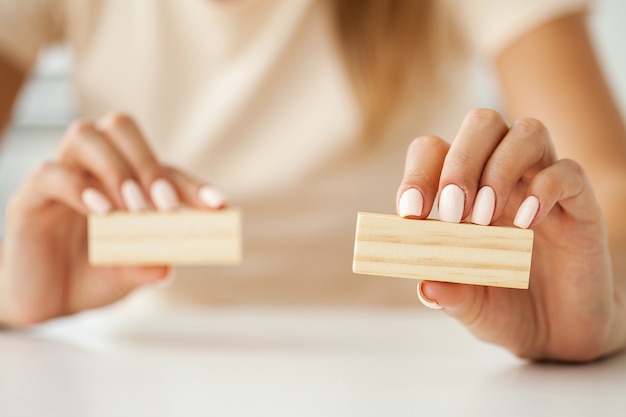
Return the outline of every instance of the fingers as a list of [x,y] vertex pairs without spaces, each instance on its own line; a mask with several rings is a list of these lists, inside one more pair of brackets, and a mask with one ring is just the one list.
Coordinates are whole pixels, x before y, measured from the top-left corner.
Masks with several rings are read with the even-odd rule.
[[[102,300],[102,304],[105,305],[125,297],[133,291],[143,286],[164,283],[171,280],[175,270],[169,266],[127,266],[122,268],[116,267],[100,267],[106,270],[114,270],[114,279],[104,279],[99,281],[81,282],[82,286],[75,288],[75,292],[95,298],[104,294],[109,294],[109,299]],[[73,310],[80,311],[90,306],[73,306]]]
[[566,159],[558,161],[536,174],[531,180],[527,187],[527,196],[517,211],[514,222],[517,227],[526,228],[540,223],[556,207],[579,222],[586,223],[598,223],[601,218],[601,211],[594,196],[591,186],[582,167],[576,162]]
[[132,118],[124,114],[118,113],[113,113],[106,116],[98,122],[98,127],[125,160],[129,166],[133,168],[133,172],[140,185],[145,189],[149,189],[155,181],[162,176],[162,169],[139,128]]
[[223,193],[217,188],[211,185],[205,183],[193,177],[174,168],[168,167],[166,171],[169,177],[178,190],[182,201],[190,206],[203,207],[214,209],[218,209],[226,207],[227,201]]
[[[181,203],[196,207],[219,208],[226,206],[224,195],[216,188],[174,169],[161,165],[151,150],[140,129],[130,117],[122,114],[112,114],[104,118],[96,125],[84,121],[75,123],[66,133],[58,155],[58,162],[93,180],[98,189],[85,191],[83,198],[83,205],[87,205],[90,211],[105,212],[114,209],[127,210],[137,212],[154,207],[159,210],[166,211],[179,207]],[[107,208],[107,201],[112,206]]]
[[[501,115],[490,109],[478,109],[469,113],[463,122],[453,144],[449,147],[443,140],[430,136],[416,139],[408,149],[404,176],[398,192],[397,203],[398,215],[411,218],[426,218],[439,194],[439,218],[443,221],[459,223],[465,219],[477,224],[488,225],[501,220],[512,194],[525,192],[524,185],[532,181],[533,177],[554,163],[556,158],[547,129],[539,122],[533,119],[521,119],[509,127]],[[530,198],[523,205],[519,224],[528,227],[537,212],[543,214],[541,201]],[[551,181],[571,181],[562,175],[555,179],[557,171],[549,170]],[[554,206],[554,197],[551,193],[549,208]],[[523,200],[514,200],[513,204],[519,205]],[[508,224],[512,224],[512,219],[505,219]]]
[[443,311],[448,315],[454,318],[474,332],[480,333],[480,328],[485,324],[485,320],[495,319],[486,312],[488,302],[495,303],[495,300],[489,299],[487,287],[463,284],[429,281],[419,282],[417,287],[418,297],[421,302],[427,307]]
[[471,215],[470,221],[477,224],[486,225],[493,223],[501,217],[514,189],[524,179],[554,162],[554,153],[547,130],[541,123],[533,119],[523,119],[516,122],[509,128],[503,118],[492,110],[479,109],[471,113],[465,119],[454,144],[446,157],[441,176],[439,209],[441,221],[459,222]]
[[166,176],[163,169],[149,147],[145,138],[133,119],[126,115],[118,113],[114,113],[104,117],[97,125],[121,157],[132,170],[134,178],[129,178],[122,185],[127,206],[132,211],[140,211],[148,208],[148,203],[145,196],[150,195],[150,200],[157,209],[164,211],[173,210],[179,206],[179,197],[175,188]]
[[494,110],[486,109],[478,109],[469,113],[465,118],[445,160],[442,170],[440,184],[439,216],[442,221],[458,223],[468,215],[471,209],[484,166],[487,162],[508,131],[508,126],[502,116]]
[[459,222],[468,216],[477,199],[477,213],[482,213],[474,219],[481,224],[489,224],[494,216],[495,194],[491,188],[479,189],[484,169],[494,152],[501,144],[509,129],[502,116],[493,110],[479,109],[469,113],[463,121],[456,138],[451,147],[440,138],[429,136],[416,139],[408,149],[404,176],[398,194],[398,214],[403,217],[416,218],[425,218],[433,206],[435,198],[439,193],[439,216],[442,221]]
[[46,162],[41,165],[18,191],[13,197],[8,207],[9,215],[13,213],[24,214],[37,209],[51,202],[57,202],[69,207],[82,214],[86,214],[91,211],[103,214],[111,210],[112,204],[94,182],[83,175],[78,171],[67,167],[57,162]]
[[472,219],[474,223],[486,225],[498,221],[503,214],[514,188],[522,181],[527,181],[539,172],[555,162],[555,155],[547,129],[540,122],[533,119],[522,119],[515,122],[487,161],[482,174],[480,182],[481,189],[490,190],[494,198],[493,213],[490,217],[484,208],[486,204],[484,198],[477,198],[474,208]]
[[418,297],[423,304],[432,309],[440,309],[445,308],[448,313],[466,321],[471,317],[476,315],[482,296],[481,292],[485,287],[470,285],[428,281],[418,282],[417,291]]
[[132,177],[132,171],[116,150],[110,143],[92,124],[82,121],[74,123],[67,131],[59,150],[58,157],[58,162],[78,172],[94,178],[103,188],[115,206],[121,209],[126,207],[121,193],[121,184],[127,179]]
[[442,309],[442,307],[438,302],[431,299],[426,296],[423,291],[423,283],[424,282],[420,281],[417,286],[417,294],[418,298],[423,305],[429,308],[433,309],[438,310]]
[[407,153],[404,175],[397,194],[397,211],[400,217],[421,219],[426,218],[431,211],[437,192],[440,174],[449,145],[440,138],[433,136],[424,136],[416,139],[409,146]]
[[139,130],[130,117],[119,114],[114,114],[104,118],[97,128],[93,124],[86,122],[78,122],[68,130],[59,153],[59,161],[81,170],[86,174],[94,177],[102,184],[117,208],[133,211],[141,211],[150,207],[149,201],[159,210],[167,211],[178,207],[179,203],[177,192],[168,180],[161,175],[163,170],[150,150]]

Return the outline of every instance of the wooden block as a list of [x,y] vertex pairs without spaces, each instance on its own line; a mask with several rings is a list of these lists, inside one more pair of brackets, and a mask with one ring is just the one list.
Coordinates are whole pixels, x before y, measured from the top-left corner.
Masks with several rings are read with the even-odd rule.
[[533,230],[505,227],[447,223],[434,220],[411,220],[392,215],[358,213],[353,264],[354,273],[397,277],[515,288],[528,288],[533,239]]
[[93,265],[192,265],[215,264],[235,264],[241,261],[241,215],[238,209],[227,209],[217,211],[182,209],[171,212],[158,212],[154,211],[137,213],[117,212],[105,215],[90,215],[88,220],[89,246],[89,262]]

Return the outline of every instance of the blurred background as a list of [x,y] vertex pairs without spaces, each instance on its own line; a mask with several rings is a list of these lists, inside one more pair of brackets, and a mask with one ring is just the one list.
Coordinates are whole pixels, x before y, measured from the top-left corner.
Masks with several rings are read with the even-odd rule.
[[[33,71],[31,79],[23,91],[14,114],[13,122],[0,144],[0,237],[4,230],[4,208],[10,195],[19,185],[24,177],[41,161],[53,155],[57,142],[68,123],[77,116],[77,103],[71,86],[71,70],[72,60],[71,53],[61,46],[55,46],[41,54],[37,68]],[[600,0],[595,2],[595,8],[591,20],[591,30],[597,45],[599,55],[622,111],[626,116],[626,26],[623,22],[626,15],[626,0]],[[477,106],[497,106],[497,98],[494,93],[494,89],[484,71],[476,67],[475,82],[479,85],[483,95],[477,98]]]

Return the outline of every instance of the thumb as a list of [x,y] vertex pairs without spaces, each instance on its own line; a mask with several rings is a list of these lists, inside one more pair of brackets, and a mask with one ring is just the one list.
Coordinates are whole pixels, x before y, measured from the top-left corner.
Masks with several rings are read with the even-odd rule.
[[118,278],[118,288],[120,292],[119,296],[122,297],[129,293],[140,286],[154,284],[168,281],[173,276],[173,269],[167,266],[160,266],[158,267],[125,267],[120,272]]
[[517,355],[527,357],[535,357],[537,352],[536,347],[536,334],[533,329],[532,322],[525,313],[524,304],[520,304],[520,298],[511,297],[516,290],[461,284],[429,281],[418,284],[418,296],[427,306],[441,309],[466,327],[476,337],[486,342],[498,344],[510,350]]
[[172,276],[173,270],[167,266],[159,266],[155,267],[99,267],[93,270],[91,275],[87,275],[92,279],[77,280],[77,286],[74,290],[74,294],[72,304],[68,311],[77,312],[90,308],[94,308],[108,305],[123,298],[136,289],[142,286],[166,282]]
[[441,309],[451,316],[455,318],[465,325],[470,325],[476,322],[479,318],[484,305],[486,292],[485,287],[473,285],[462,284],[431,281],[423,281],[418,284],[417,289],[417,295],[421,302],[427,307],[435,309]]

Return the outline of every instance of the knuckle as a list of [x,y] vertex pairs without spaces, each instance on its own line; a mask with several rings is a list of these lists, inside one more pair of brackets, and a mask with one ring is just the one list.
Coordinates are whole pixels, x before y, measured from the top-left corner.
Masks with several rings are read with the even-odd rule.
[[538,187],[548,192],[560,194],[564,187],[564,184],[576,184],[579,186],[587,181],[587,178],[585,170],[582,165],[575,161],[570,159],[561,159],[555,165],[550,168],[545,170],[538,174],[536,182]]
[[563,187],[560,180],[556,177],[551,175],[543,175],[537,179],[536,183],[533,188],[540,190],[542,194],[545,193],[550,195],[555,194],[560,194]]
[[576,161],[569,159],[564,159],[559,162],[564,165],[566,170],[565,176],[571,179],[573,187],[578,191],[576,192],[581,192],[585,187],[589,186],[589,180],[586,172],[584,168],[581,164]]
[[586,172],[584,168],[581,164],[574,160],[565,158],[567,159],[562,159],[560,162],[572,173],[579,177],[584,178],[586,177]]
[[128,114],[123,112],[111,112],[104,116],[99,123],[103,130],[114,130],[127,129],[134,126],[134,121],[132,117]]
[[35,169],[33,173],[33,177],[38,177],[46,174],[57,167],[57,164],[53,161],[49,160],[45,160],[40,163]]
[[83,119],[72,122],[68,128],[60,146],[58,153],[59,157],[63,160],[70,158],[70,156],[74,154],[76,146],[86,141],[92,140],[95,129],[92,123]]
[[550,153],[551,146],[548,132],[546,126],[540,121],[533,118],[523,118],[516,121],[512,126],[511,130],[517,133],[514,140],[521,141],[522,145],[527,148],[532,156],[532,159],[537,160],[543,157],[546,153]]
[[444,140],[437,136],[431,135],[425,135],[413,139],[409,145],[409,153],[418,151],[427,148],[434,148],[438,147],[447,146],[447,144]]
[[67,130],[66,137],[71,140],[77,138],[85,137],[94,131],[94,126],[90,121],[83,119],[78,119],[70,124]]
[[466,121],[472,125],[483,126],[499,126],[506,125],[503,117],[500,113],[495,110],[487,108],[477,108],[470,111],[466,116]]
[[514,122],[512,128],[520,132],[530,136],[543,135],[547,135],[547,130],[544,124],[540,121],[534,118],[521,118]]

